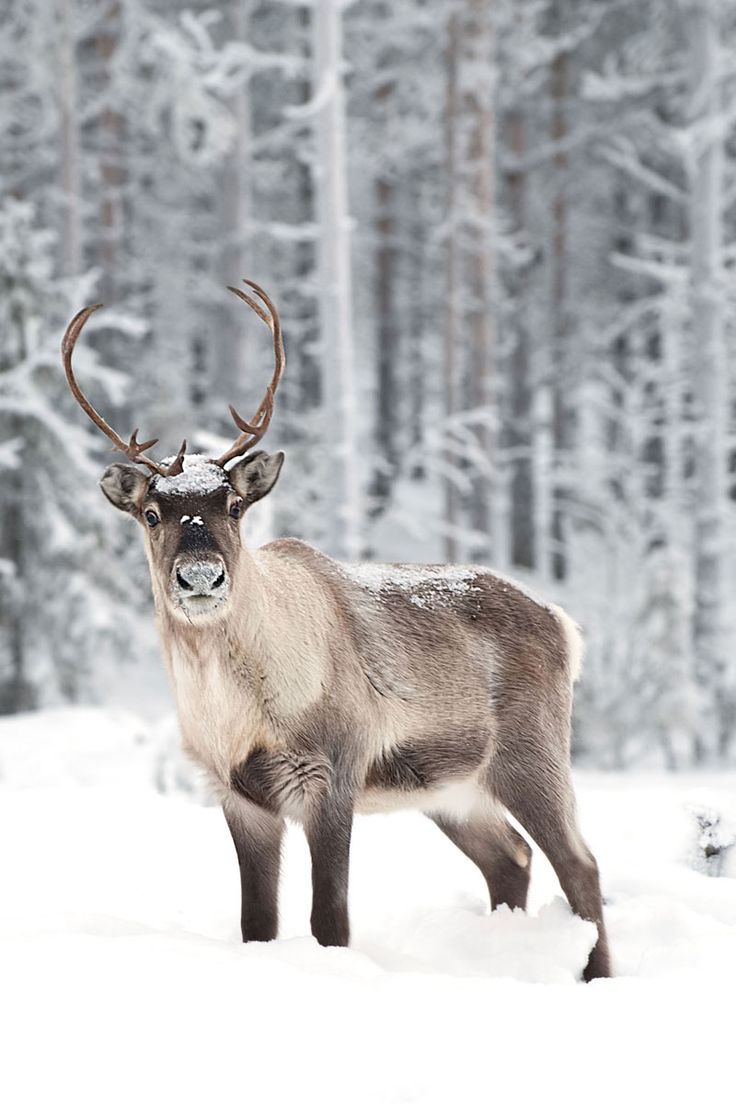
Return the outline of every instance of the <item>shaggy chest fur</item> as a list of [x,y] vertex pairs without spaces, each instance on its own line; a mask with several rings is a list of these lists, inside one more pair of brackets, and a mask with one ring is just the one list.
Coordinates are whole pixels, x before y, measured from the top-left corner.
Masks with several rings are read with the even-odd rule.
[[305,715],[321,691],[321,682],[313,671],[297,670],[292,678],[283,678],[277,668],[268,668],[254,655],[244,655],[236,649],[218,647],[204,653],[192,653],[174,646],[170,654],[170,666],[185,750],[223,784],[229,785],[233,768],[245,760],[255,748],[286,749],[293,743],[292,734],[300,728],[300,718]]
[[221,783],[227,784],[233,764],[253,747],[258,738],[269,743],[269,724],[262,703],[256,694],[245,695],[239,692],[226,658],[218,650],[203,658],[173,646],[171,650],[170,667],[185,750]]

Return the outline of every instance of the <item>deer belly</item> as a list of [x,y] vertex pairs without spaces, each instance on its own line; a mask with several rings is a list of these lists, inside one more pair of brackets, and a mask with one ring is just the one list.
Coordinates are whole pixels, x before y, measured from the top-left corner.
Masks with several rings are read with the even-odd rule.
[[356,804],[358,812],[385,812],[397,809],[416,809],[444,814],[461,820],[472,814],[486,800],[478,781],[488,757],[489,741],[487,734],[475,733],[460,733],[429,741],[419,741],[401,744],[374,760],[367,774],[364,787]]
[[462,821],[479,812],[488,802],[488,798],[479,785],[476,779],[472,778],[464,781],[448,783],[444,785],[411,791],[368,789],[361,793],[355,806],[356,812],[364,814],[385,813],[404,810],[416,810],[428,813],[441,814],[449,819]]

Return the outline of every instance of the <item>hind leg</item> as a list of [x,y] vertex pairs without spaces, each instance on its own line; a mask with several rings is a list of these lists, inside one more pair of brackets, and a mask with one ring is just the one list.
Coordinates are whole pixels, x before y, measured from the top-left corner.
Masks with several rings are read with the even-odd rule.
[[[596,924],[598,931],[598,940],[591,953],[583,975],[585,981],[610,976],[610,965],[597,863],[584,841],[578,827],[570,772],[566,764],[563,768],[531,744],[519,740],[510,756],[498,756],[494,766],[492,784],[494,794],[520,823],[549,859],[572,909],[579,916]],[[524,749],[532,751],[533,761],[524,762]]]
[[488,886],[492,909],[504,904],[512,908],[525,909],[530,878],[531,848],[519,833],[502,817],[478,817],[460,822],[433,814],[431,818],[449,839],[480,869]]

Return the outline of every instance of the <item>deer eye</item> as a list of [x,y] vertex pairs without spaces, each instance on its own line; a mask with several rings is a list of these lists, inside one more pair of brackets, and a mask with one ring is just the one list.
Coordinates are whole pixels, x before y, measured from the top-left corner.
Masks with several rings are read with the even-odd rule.
[[242,514],[242,500],[238,500],[232,504],[229,509],[229,513],[230,517],[236,520],[240,518]]
[[148,525],[151,528],[155,527],[159,523],[160,519],[154,510],[149,510],[145,512],[145,518]]

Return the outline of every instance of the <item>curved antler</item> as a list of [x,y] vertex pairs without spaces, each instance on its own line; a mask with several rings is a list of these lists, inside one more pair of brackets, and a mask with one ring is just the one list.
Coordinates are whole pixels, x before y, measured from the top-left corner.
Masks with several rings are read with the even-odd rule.
[[229,411],[241,434],[223,456],[213,462],[222,467],[231,460],[246,453],[263,437],[269,425],[273,412],[275,394],[285,366],[285,354],[280,321],[277,309],[268,295],[259,285],[247,278],[242,281],[252,288],[268,309],[270,317],[252,297],[238,288],[228,286],[228,290],[247,303],[269,328],[273,337],[274,355],[275,363],[273,375],[265,394],[251,422],[246,422],[230,404]]
[[[246,422],[230,404],[229,409],[240,435],[222,457],[211,462],[221,467],[250,450],[265,434],[273,413],[275,394],[285,367],[285,355],[280,321],[277,309],[265,291],[253,281],[244,278],[244,283],[248,285],[265,305],[269,314],[248,294],[234,287],[227,288],[249,305],[269,328],[273,337],[275,366],[273,374],[264,396],[251,422]],[[156,438],[139,444],[136,428],[127,444],[94,408],[79,387],[72,366],[72,354],[78,337],[91,314],[101,308],[102,304],[95,304],[78,312],[70,322],[62,340],[62,357],[67,380],[73,395],[88,416],[130,461],[144,465],[151,471],[163,478],[181,474],[186,448],[186,439],[182,444],[173,462],[167,466],[159,464],[142,454],[158,442]]]
[[138,429],[134,430],[127,444],[111,427],[88,400],[79,387],[72,366],[72,355],[77,339],[88,319],[94,312],[101,308],[103,304],[95,304],[78,312],[70,322],[63,337],[61,348],[63,363],[68,384],[76,400],[88,416],[126,457],[133,462],[145,465],[154,473],[164,477],[180,474],[183,470],[183,459],[187,441],[184,441],[173,463],[167,467],[156,463],[143,453],[157,443],[158,439],[153,439],[139,444],[137,438]]

